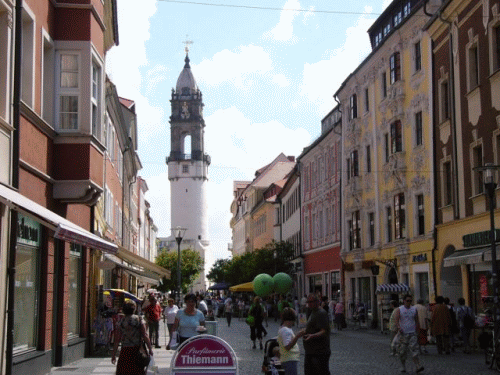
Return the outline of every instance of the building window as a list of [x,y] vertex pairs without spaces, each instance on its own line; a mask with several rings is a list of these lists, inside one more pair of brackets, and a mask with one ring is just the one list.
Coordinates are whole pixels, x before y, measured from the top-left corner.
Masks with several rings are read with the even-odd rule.
[[10,101],[9,102],[10,94],[9,72],[12,50],[12,45],[10,41],[11,31],[9,27],[9,21],[10,13],[0,2],[0,50],[3,51],[0,55],[0,85],[3,89],[3,95],[0,95],[0,117],[8,121],[9,117]]
[[346,161],[347,180],[348,181],[350,180],[352,172],[351,167],[351,160],[349,157]]
[[497,25],[492,28],[491,33],[491,43],[492,69],[492,73],[500,69],[500,25]]
[[371,149],[370,145],[367,145],[366,148],[366,172],[369,173],[371,172]]
[[386,242],[388,242],[388,243],[392,241],[392,211],[391,207],[387,207],[386,210]]
[[405,198],[403,193],[401,193],[394,196],[394,210],[395,218],[394,216],[395,232],[395,239],[402,239],[406,237],[405,209]]
[[49,36],[44,34],[43,39],[43,58],[42,85],[42,116],[45,121],[53,126],[53,112],[54,98],[53,94],[54,90],[54,62],[55,52],[53,43]]
[[403,10],[403,17],[407,17],[410,13],[411,11],[411,4],[412,3],[408,2],[404,5]]
[[401,122],[402,121],[398,120],[391,124],[391,152],[392,154],[403,151],[402,150],[402,129]]
[[369,246],[374,246],[375,244],[375,216],[373,212],[372,212],[368,214],[369,230]]
[[382,98],[386,98],[387,96],[387,73],[384,71],[381,75],[381,92]]
[[115,159],[115,130],[113,124],[110,119],[109,121],[108,119],[107,130],[107,138],[106,143],[109,160],[113,163],[114,163]]
[[382,32],[380,32],[376,34],[375,39],[375,46],[378,46],[380,43],[382,39]]
[[348,221],[349,232],[349,236],[350,250],[356,249],[361,247],[360,228],[360,211],[356,211],[352,213],[351,220]]
[[385,27],[384,25],[383,32],[383,36],[385,37],[390,33],[391,29],[391,25],[389,22],[388,25],[387,23]]
[[349,105],[349,119],[351,120],[357,118],[357,96],[358,95],[355,94],[351,95]]
[[401,79],[400,53],[398,51],[390,56],[390,61],[389,59],[390,67],[390,84],[393,84]]
[[359,176],[359,165],[358,152],[357,150],[353,150],[351,153],[351,175],[352,177],[356,177]]
[[[18,214],[18,225],[24,229],[18,233],[16,252],[16,265],[14,299],[14,311],[13,348],[14,354],[36,349],[38,342],[38,325],[39,311],[38,302],[41,290],[39,281],[41,233],[42,226],[30,218]],[[23,236],[23,233],[29,233],[29,236]]]
[[182,173],[189,173],[189,165],[183,164],[182,167]]
[[340,299],[341,285],[341,280],[340,271],[333,271],[335,272],[331,272],[331,299],[334,300],[338,301]]
[[[21,89],[21,97],[23,102],[33,109],[34,105],[35,73],[35,16],[30,14],[30,12],[27,7],[23,7],[22,22],[23,22],[22,31],[22,66]],[[3,55],[6,52],[2,52]]]
[[385,163],[388,163],[389,161],[390,152],[389,149],[389,136],[386,132],[384,135],[384,149],[385,159]]
[[418,111],[420,112],[415,113],[415,142],[416,146],[419,146],[423,144],[423,137],[422,118],[422,111]]
[[101,122],[101,70],[100,66],[93,62],[92,67],[92,80],[91,103],[91,117],[92,135],[100,141],[101,141],[102,137]]
[[68,336],[79,336],[80,334],[81,295],[82,263],[82,246],[71,243],[70,246],[69,260],[68,289],[68,299],[70,302],[68,305]]
[[[473,183],[473,191],[475,195],[483,194],[484,190],[483,171],[479,171],[473,170],[473,176],[474,174]],[[480,145],[472,148],[472,159],[473,169],[483,166],[483,155],[482,146]]]
[[420,41],[419,41],[414,44],[414,71],[417,72],[421,70],[421,45]]
[[394,24],[395,27],[401,23],[402,19],[402,12],[398,12],[393,18]]
[[369,90],[367,87],[364,92],[364,98],[365,112],[368,112],[369,110]]
[[452,173],[451,162],[449,161],[444,163],[443,164],[443,189],[444,205],[447,206],[452,204],[453,202],[453,192],[452,177]]
[[468,91],[470,91],[477,87],[479,83],[479,62],[478,47],[477,43],[473,43],[467,50],[467,68],[468,82],[469,86],[468,87]]
[[105,217],[106,221],[109,227],[112,228],[113,224],[114,212],[113,195],[110,190],[106,187],[105,190],[105,203],[104,201]]
[[444,122],[450,118],[450,106],[449,87],[448,82],[449,81],[445,80],[440,83],[439,87],[440,111],[440,122]]
[[78,129],[79,113],[79,56],[75,54],[61,53],[59,56],[59,104],[58,110],[59,114],[59,121],[58,126],[60,130],[74,130]]
[[425,232],[425,226],[424,205],[424,196],[425,195],[421,194],[416,196],[417,210],[417,235],[423,235]]

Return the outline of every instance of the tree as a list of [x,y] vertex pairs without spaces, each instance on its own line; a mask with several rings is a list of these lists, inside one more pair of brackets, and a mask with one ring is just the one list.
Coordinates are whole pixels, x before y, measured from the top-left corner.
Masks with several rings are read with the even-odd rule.
[[[203,259],[201,257],[197,252],[191,249],[185,249],[181,251],[181,288],[183,293],[187,293],[188,288],[193,284],[197,277],[203,269],[204,265]],[[170,279],[162,278],[162,284],[157,289],[163,292],[172,291],[177,289],[177,259],[178,261],[177,251],[161,251],[156,259],[156,264],[170,271],[171,275]]]
[[228,268],[232,260],[228,259],[219,259],[214,262],[214,263],[207,275],[207,279],[215,283],[218,283],[226,281],[226,276]]

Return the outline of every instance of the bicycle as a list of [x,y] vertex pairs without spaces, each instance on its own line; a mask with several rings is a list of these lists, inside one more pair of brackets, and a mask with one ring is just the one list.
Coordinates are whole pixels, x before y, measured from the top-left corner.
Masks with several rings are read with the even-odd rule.
[[490,369],[494,369],[500,373],[500,337],[499,332],[495,332],[494,325],[493,323],[487,323],[485,327],[492,330],[489,332],[483,331],[482,338],[477,338],[480,342],[481,347],[484,348],[485,354],[485,363]]

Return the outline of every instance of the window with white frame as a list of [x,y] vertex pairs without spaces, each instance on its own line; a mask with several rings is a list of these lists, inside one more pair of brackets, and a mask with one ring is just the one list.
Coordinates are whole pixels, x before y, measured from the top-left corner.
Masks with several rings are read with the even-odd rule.
[[477,35],[468,45],[466,52],[467,76],[468,91],[471,91],[479,85],[479,52],[478,48]]
[[350,97],[349,106],[349,119],[351,120],[357,118],[357,96],[356,94],[352,94]]
[[108,121],[107,130],[107,140],[106,144],[108,153],[109,160],[113,163],[115,163],[115,131],[114,126],[111,120]]
[[393,19],[394,23],[394,26],[396,26],[400,24],[402,20],[402,13],[401,11],[399,12],[395,15],[394,15]]
[[104,204],[105,214],[106,223],[112,228],[113,224],[114,214],[113,209],[114,211],[114,204],[113,195],[110,190],[106,187],[105,190],[105,200]]
[[417,209],[416,213],[417,231],[416,235],[421,235],[425,234],[425,216],[424,199],[424,195],[419,193],[416,197],[416,205]]
[[92,63],[91,103],[91,119],[92,135],[100,141],[102,140],[102,121],[101,110],[102,106],[101,93],[102,87],[101,83],[102,79],[102,70],[100,65],[94,60]]
[[49,124],[53,125],[54,99],[54,65],[55,51],[53,43],[49,35],[44,32],[43,37],[42,62],[43,60],[42,75],[42,84],[41,82],[42,90],[42,118]]
[[351,220],[348,221],[349,225],[350,235],[350,243],[351,249],[361,248],[361,238],[360,233],[361,227],[360,216],[360,212],[361,211],[357,210],[353,212],[351,216]]
[[68,316],[67,320],[68,326],[67,331],[68,337],[78,337],[80,333],[81,309],[81,299],[82,295],[81,291],[83,263],[82,254],[82,246],[72,243],[70,245],[68,273],[68,289],[69,301],[72,301],[68,305]]
[[384,26],[383,31],[383,36],[385,37],[389,34],[391,30],[391,26],[390,22]]
[[406,238],[406,231],[405,208],[405,198],[404,193],[394,195],[394,213],[395,235],[395,239],[401,239]]
[[3,51],[0,55],[0,87],[4,89],[3,95],[0,95],[0,117],[6,120],[9,118],[9,100],[10,96],[9,73],[9,69],[12,50],[10,40],[12,32],[9,26],[9,22],[10,12],[6,5],[0,2],[0,51]]
[[401,67],[400,54],[401,53],[397,52],[390,56],[389,62],[390,72],[390,84],[393,84],[401,79]]
[[59,52],[58,55],[58,96],[57,106],[58,112],[58,129],[62,131],[69,130],[77,130],[79,125],[80,78],[80,57],[77,53],[63,52]]
[[34,82],[35,74],[35,17],[25,4],[22,10],[22,24],[23,22],[22,31],[22,66],[21,89],[21,97],[23,102],[30,107],[33,108],[34,104],[34,92],[35,86]]
[[405,17],[409,16],[409,15],[411,11],[411,4],[412,3],[408,2],[404,5],[403,10],[403,17]]

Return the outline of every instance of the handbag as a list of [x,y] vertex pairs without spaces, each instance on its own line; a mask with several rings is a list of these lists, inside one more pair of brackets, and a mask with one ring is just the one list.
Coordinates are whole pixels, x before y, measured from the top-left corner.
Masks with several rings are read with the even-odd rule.
[[170,339],[168,347],[170,350],[174,350],[179,346],[180,336],[179,338],[179,333],[176,331],[174,331]]
[[138,361],[139,365],[143,368],[149,365],[151,358],[149,354],[149,352],[144,341],[142,340],[141,339],[141,344],[139,348],[138,357]]

